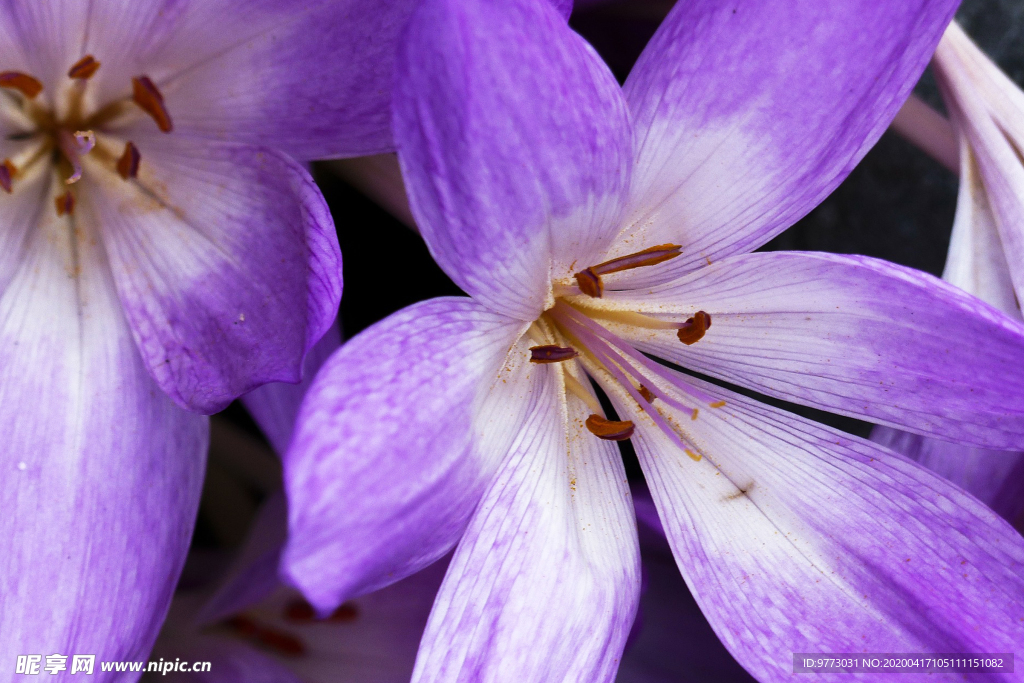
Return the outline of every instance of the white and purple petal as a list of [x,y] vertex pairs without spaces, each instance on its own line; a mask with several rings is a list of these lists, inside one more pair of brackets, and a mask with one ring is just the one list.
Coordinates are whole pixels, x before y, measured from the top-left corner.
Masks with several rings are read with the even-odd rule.
[[595,438],[581,426],[589,414],[582,403],[573,399],[566,403],[560,376],[552,366],[545,366],[533,386],[534,402],[528,419],[487,490],[453,558],[424,633],[413,682],[483,680],[611,682],[614,678],[639,601],[640,575],[636,529],[626,477],[617,446]]
[[406,308],[354,337],[327,361],[307,394],[284,465],[289,509],[289,537],[281,572],[321,610],[329,610],[348,598],[388,585],[436,561],[456,543],[532,401],[529,352],[509,353],[526,326],[521,322],[493,313],[467,298],[435,299]]
[[1020,448],[1024,433],[1024,326],[955,287],[923,273],[866,257],[812,253],[778,252],[734,256],[652,289],[608,292],[600,305],[682,320],[703,309],[714,322],[703,339],[689,346],[680,343],[673,330],[650,330],[609,323],[610,327],[640,349],[702,373],[782,399],[967,444],[1000,449]]
[[[0,589],[4,606],[0,613],[0,660],[11,663],[10,676],[17,654],[90,653],[105,661],[144,660],[156,637],[187,552],[199,501],[208,437],[208,419],[179,409],[153,382],[140,358],[121,310],[95,225],[82,220],[60,219],[51,211],[41,211],[27,231],[13,230],[3,249],[16,255],[19,266],[6,271],[0,301],[0,427],[4,435],[0,458],[4,484],[0,491],[0,558]],[[42,207],[51,207],[56,188],[44,189]],[[114,680],[114,676],[97,672],[97,680]]]
[[[702,411],[696,421],[677,413],[678,423],[702,459],[695,461],[666,438],[645,415],[616,396],[618,410],[638,423],[633,441],[676,558],[692,592],[721,639],[745,667],[762,681],[790,680],[795,652],[1012,652],[1024,640],[1024,540],[1008,524],[974,498],[924,468],[881,447],[676,372],[678,384],[693,384],[727,403],[721,409]],[[826,680],[845,680],[848,674],[818,675]]]
[[534,320],[551,302],[551,280],[568,276],[598,258],[615,234],[631,171],[632,142],[625,103],[611,73],[589,45],[569,29],[549,3],[526,0],[426,0],[415,13],[400,49],[395,92],[395,138],[414,216],[434,258],[460,287],[486,306],[524,320]]
[[724,0],[695,0],[676,4],[639,59],[623,88],[635,120],[638,149],[630,210],[628,251],[663,243],[682,244],[684,253],[665,267],[678,274],[726,256],[753,250],[798,220],[826,197],[847,175],[888,126],[928,62],[958,3],[954,0],[916,0],[892,3],[858,0],[842,2],[767,0],[746,5]]

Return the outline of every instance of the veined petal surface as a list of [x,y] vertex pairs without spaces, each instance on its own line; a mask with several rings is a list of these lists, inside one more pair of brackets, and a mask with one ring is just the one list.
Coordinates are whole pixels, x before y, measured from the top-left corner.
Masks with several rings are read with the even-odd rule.
[[214,413],[242,394],[270,381],[299,382],[304,355],[323,335],[336,316],[341,293],[340,251],[331,216],[311,177],[296,162],[273,150],[248,146],[192,142],[156,134],[137,142],[144,155],[137,178],[127,183],[111,169],[90,160],[76,214],[100,227],[122,303],[144,360],[161,388],[185,409]]
[[146,73],[161,91],[174,121],[175,134],[276,148],[302,159],[363,155],[392,151],[390,99],[397,38],[414,6],[413,0],[159,0],[152,2],[118,1],[64,4],[89,6],[88,22],[77,22],[81,34],[70,41],[79,52],[60,67],[66,72],[73,62],[89,52],[103,65],[90,82],[91,95],[104,102],[131,95],[131,78]]
[[455,544],[534,399],[531,390],[535,369],[520,338],[526,325],[494,313],[467,298],[435,299],[408,307],[354,337],[327,361],[307,394],[284,465],[289,509],[289,538],[281,570],[319,610],[329,610],[348,598],[380,588],[415,572],[441,557]]
[[[151,379],[138,354],[115,291],[103,250],[92,227],[58,218],[52,210],[54,193],[63,189],[45,187],[41,211],[27,230],[10,229],[3,251],[16,253],[18,266],[7,270],[0,301],[0,428],[4,435],[0,458],[4,484],[0,491],[0,596],[0,661],[10,662],[10,677],[18,654],[89,653],[101,660],[145,660],[162,622],[187,551],[198,506],[208,439],[208,419],[177,408]],[[124,680],[97,670],[97,681]]]
[[629,490],[617,446],[595,438],[581,426],[589,414],[577,399],[565,400],[559,369],[548,365],[540,370],[531,412],[483,498],[453,558],[427,625],[413,677],[413,682],[476,681],[612,682],[637,608],[640,589],[639,552]]
[[693,370],[782,399],[954,441],[991,448],[1020,448],[1024,433],[1024,326],[975,298],[931,276],[869,257],[776,251],[731,257],[653,289],[609,292],[601,305],[679,319],[703,309],[714,321],[704,338],[690,347],[680,343],[673,330],[652,330],[609,324],[621,337],[631,340],[640,349]]
[[[690,383],[726,402],[724,408],[702,411],[697,420],[674,416],[702,459],[695,462],[664,436],[645,414],[619,399],[617,409],[638,424],[633,441],[678,563],[700,606],[723,642],[749,671],[762,681],[791,680],[794,652],[1012,652],[1024,639],[1024,539],[992,511],[934,473],[886,449],[676,372],[678,383]],[[825,681],[847,681],[849,674],[816,674]],[[988,680],[1016,680],[1012,674],[978,674]],[[917,674],[889,674],[891,680],[916,680]]]
[[667,265],[672,272],[681,273],[719,258],[756,249],[819,204],[845,177],[882,134],[922,73],[957,5],[957,0],[912,0],[907,2],[770,0],[745,4],[722,0],[695,0],[676,3],[636,64],[623,89],[635,120],[638,147],[627,232],[632,238],[618,249],[629,252],[660,243],[682,244],[684,254]]
[[425,0],[414,15],[400,49],[395,94],[395,137],[413,215],[436,261],[462,289],[490,308],[530,322],[551,304],[551,279],[570,276],[572,267],[597,261],[616,231],[630,176],[632,148],[625,101],[611,73],[591,47],[570,29],[549,3],[532,0]]

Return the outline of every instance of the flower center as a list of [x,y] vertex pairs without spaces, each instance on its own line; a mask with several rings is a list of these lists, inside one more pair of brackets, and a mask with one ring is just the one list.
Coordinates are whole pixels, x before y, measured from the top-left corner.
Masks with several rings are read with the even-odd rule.
[[[588,299],[602,298],[604,291],[601,275],[661,263],[680,255],[680,245],[661,245],[586,268],[574,275],[579,287],[557,286],[555,305],[543,313],[530,330],[531,338],[547,342],[531,348],[531,361],[537,363],[578,362],[584,371],[605,387],[611,382],[635,402],[640,410],[650,416],[656,425],[695,461],[701,458],[676,416],[681,413],[693,420],[698,418],[700,407],[719,408],[725,404],[695,387],[679,382],[668,369],[649,358],[601,324],[599,320],[648,329],[675,330],[680,343],[691,345],[701,340],[711,327],[711,315],[699,310],[684,320],[662,319],[636,312],[613,310],[587,305]],[[607,420],[598,401],[567,372],[563,374],[568,392],[588,405],[592,413],[585,423],[588,430],[600,439],[623,441],[633,436],[634,424],[630,421]]]
[[28,178],[42,166],[49,166],[65,190],[57,193],[54,200],[57,216],[70,215],[74,210],[78,183],[85,173],[83,163],[87,155],[128,182],[137,177],[142,157],[139,150],[132,141],[119,139],[117,135],[106,131],[108,125],[127,114],[141,111],[151,117],[161,132],[168,133],[173,130],[173,123],[160,91],[150,78],[143,75],[131,79],[132,94],[86,111],[85,96],[90,79],[99,71],[102,64],[91,55],[86,55],[70,67],[67,76],[71,81],[70,87],[54,89],[63,93],[60,103],[38,97],[44,90],[44,84],[31,75],[14,71],[0,72],[0,114],[11,131],[5,141],[15,143],[18,150],[0,162],[0,187],[11,195],[22,180]]

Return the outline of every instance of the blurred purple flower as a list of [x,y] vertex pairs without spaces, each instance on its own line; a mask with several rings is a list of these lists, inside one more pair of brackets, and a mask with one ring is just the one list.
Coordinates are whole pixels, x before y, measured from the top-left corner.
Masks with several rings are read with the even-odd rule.
[[11,1],[0,6],[0,197],[6,228],[0,264],[0,429],[4,433],[0,581],[0,663],[25,653],[82,652],[110,660],[143,658],[153,642],[185,556],[199,498],[208,430],[206,417],[266,381],[298,381],[303,357],[336,315],[341,289],[340,254],[330,214],[310,176],[295,159],[380,152],[391,148],[389,99],[395,37],[413,2],[254,0],[56,1]]
[[[682,573],[716,633],[742,665],[761,679],[789,678],[794,651],[1009,651],[1022,640],[1024,542],[1004,521],[938,476],[890,451],[654,362],[647,354],[769,396],[985,447],[1018,447],[1024,439],[1024,327],[936,278],[870,258],[808,253],[749,253],[806,213],[834,188],[884,130],[926,64],[956,2],[763,2],[739,6],[714,0],[677,3],[621,90],[594,52],[545,4],[521,0],[424,0],[401,42],[394,104],[396,141],[415,220],[439,265],[473,298],[437,299],[411,306],[355,337],[327,362],[310,389],[284,466],[291,528],[282,570],[321,611],[412,574],[458,545],[420,647],[414,680],[606,681],[613,679],[637,606],[640,578],[635,522],[616,440],[631,436]],[[589,382],[600,384],[622,420],[607,421]]]
[[[1024,147],[1024,94],[970,39],[956,23],[951,23],[936,51],[934,71],[956,131],[959,144],[960,188],[944,279],[987,302],[1018,321],[1023,320],[1019,302],[1024,294],[1024,166],[1018,151]],[[1024,451],[1009,452],[967,447],[879,426],[872,432],[872,439],[898,451],[936,471],[979,498],[1012,523],[1024,512]],[[937,148],[939,134],[924,142],[928,148]]]

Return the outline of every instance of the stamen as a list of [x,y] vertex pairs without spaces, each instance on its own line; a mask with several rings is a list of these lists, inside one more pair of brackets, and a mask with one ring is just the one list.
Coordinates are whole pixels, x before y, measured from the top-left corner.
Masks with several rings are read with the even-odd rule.
[[58,144],[63,154],[73,169],[71,176],[65,180],[66,184],[73,184],[81,179],[83,171],[81,157],[91,151],[95,145],[96,139],[95,134],[91,131],[78,131],[72,134],[61,128],[58,134]]
[[137,148],[130,140],[126,145],[123,153],[117,163],[117,170],[120,176],[126,180],[137,177],[141,156]]
[[629,439],[632,435],[634,431],[634,423],[630,421],[614,421],[608,420],[596,414],[592,414],[587,419],[585,423],[588,430],[597,437],[604,440],[621,441]]
[[30,99],[34,98],[42,91],[43,87],[42,83],[33,77],[20,72],[8,71],[4,72],[0,72],[0,88],[16,89]]
[[133,99],[135,103],[152,117],[157,124],[160,131],[167,133],[173,131],[173,124],[169,113],[164,103],[163,96],[152,81],[146,76],[132,78],[133,90]]
[[566,389],[586,404],[591,411],[597,413],[602,412],[602,407],[595,397],[578,381],[569,372],[563,373]]
[[703,311],[699,311],[686,321],[686,326],[679,329],[677,335],[680,341],[687,345],[691,345],[702,339],[706,331],[711,327],[711,316]]
[[556,345],[544,345],[540,346],[535,346],[530,348],[531,354],[530,362],[539,363],[553,363],[560,362],[572,359],[579,355],[577,351],[571,347],[564,347]]
[[681,255],[681,245],[666,244],[656,246],[625,256],[609,260],[583,270],[574,275],[582,292],[594,298],[600,298],[603,294],[603,283],[600,276],[629,269],[658,264]]
[[12,162],[8,159],[5,159],[0,166],[0,187],[9,194],[12,193],[12,179],[16,172],[16,168]]
[[71,215],[73,212],[75,204],[75,199],[73,194],[72,194],[70,190],[55,198],[56,213],[58,217],[65,215]]
[[68,78],[86,80],[92,77],[100,67],[101,63],[96,60],[91,54],[82,58],[71,67],[68,73]]

